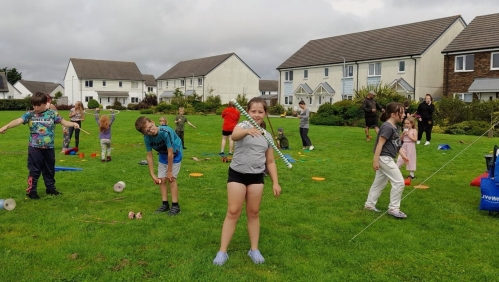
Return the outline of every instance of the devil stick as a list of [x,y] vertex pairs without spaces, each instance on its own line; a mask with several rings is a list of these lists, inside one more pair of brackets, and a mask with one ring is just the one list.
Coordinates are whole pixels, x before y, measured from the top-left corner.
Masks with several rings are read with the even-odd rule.
[[[251,117],[244,109],[243,107],[239,105],[237,101],[233,99],[231,100],[236,107],[248,120],[252,125],[263,133],[264,131]],[[263,135],[263,136],[270,145],[272,146],[279,156],[281,158],[288,168],[292,168],[292,165],[282,153],[270,138],[264,134]]]

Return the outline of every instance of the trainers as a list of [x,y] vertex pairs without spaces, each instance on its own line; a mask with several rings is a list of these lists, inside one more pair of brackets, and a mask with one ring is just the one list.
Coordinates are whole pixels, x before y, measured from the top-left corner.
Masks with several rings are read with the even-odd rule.
[[163,205],[159,207],[155,212],[157,213],[169,211],[170,209],[169,205]]
[[375,207],[369,206],[365,206],[364,209],[367,210],[377,212],[377,213],[381,212],[380,210]]
[[218,155],[222,157],[225,155],[224,152],[220,152]]
[[179,214],[181,212],[180,209],[179,205],[172,205],[172,206],[168,214],[170,216],[175,216]]
[[107,161],[110,162],[111,160],[111,156],[107,156]]
[[63,194],[55,189],[50,189],[52,190],[46,190],[46,193],[49,195],[61,195]]
[[419,140],[415,143],[419,145],[421,141]]
[[411,179],[416,179],[416,177],[414,176],[409,175],[408,177],[407,175],[407,178],[413,180]]
[[101,162],[106,162],[106,160],[105,159],[101,159]]
[[228,259],[228,254],[224,252],[219,251],[216,256],[214,260],[213,259],[213,264],[216,265],[223,266],[221,265],[225,264]]
[[314,146],[312,144],[309,148],[309,152],[310,151],[314,149]]
[[31,199],[38,200],[36,199],[40,199],[40,198],[36,191],[33,191],[25,195],[27,196]]
[[229,155],[233,155],[233,153],[229,152]]
[[250,256],[250,257],[255,264],[260,264],[264,263],[265,259],[264,258],[261,254],[259,250],[249,250],[248,252],[248,256]]
[[395,217],[396,218],[406,218],[407,216],[406,214],[401,211],[397,209],[398,210],[389,210],[388,213],[389,214]]
[[428,141],[427,140],[424,144],[425,146],[430,145],[430,142]]

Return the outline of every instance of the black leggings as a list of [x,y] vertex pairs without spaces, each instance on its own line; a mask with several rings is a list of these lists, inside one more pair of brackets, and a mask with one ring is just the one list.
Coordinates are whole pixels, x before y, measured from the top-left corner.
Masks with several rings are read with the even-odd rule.
[[418,140],[419,142],[422,138],[423,132],[427,133],[426,134],[426,139],[428,142],[431,141],[431,133],[433,126],[433,120],[431,119],[422,119],[422,121],[419,121],[418,119]]
[[309,128],[301,128],[300,126],[300,136],[302,141],[302,145],[305,147],[306,146],[311,146],[312,144],[308,135]]
[[[72,137],[74,131],[75,133],[75,147],[78,148],[79,146],[79,140],[80,130],[78,129],[75,130],[74,127],[69,127],[69,140],[66,148],[69,148],[69,142],[70,144]],[[81,127],[81,121],[73,121],[76,123]]]

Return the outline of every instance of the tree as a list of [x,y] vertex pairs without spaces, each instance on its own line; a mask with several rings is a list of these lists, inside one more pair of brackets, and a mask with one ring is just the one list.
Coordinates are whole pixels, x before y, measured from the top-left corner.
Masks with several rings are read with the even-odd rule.
[[63,96],[62,92],[59,91],[55,93],[54,98],[57,99],[61,98]]
[[18,81],[22,79],[22,73],[17,71],[17,69],[16,68],[12,68],[8,69],[7,67],[2,68],[4,69],[0,69],[0,71],[5,72],[6,72],[7,76],[7,80],[13,85]]

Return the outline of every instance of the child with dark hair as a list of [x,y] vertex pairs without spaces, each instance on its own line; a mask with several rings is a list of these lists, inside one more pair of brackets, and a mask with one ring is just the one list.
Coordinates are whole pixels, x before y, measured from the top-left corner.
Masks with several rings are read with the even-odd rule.
[[284,135],[283,128],[278,128],[278,135],[276,138],[278,145],[279,148],[283,150],[289,150],[289,142],[286,136]]
[[55,110],[48,109],[47,104],[47,97],[45,93],[38,92],[29,98],[34,110],[26,112],[23,116],[10,122],[6,125],[0,128],[0,133],[5,133],[8,129],[23,124],[28,124],[30,130],[30,134],[28,150],[28,168],[29,172],[28,183],[28,187],[25,194],[31,199],[40,199],[37,190],[37,185],[40,175],[43,175],[44,182],[46,187],[46,193],[50,195],[57,195],[62,194],[55,188],[55,164],[54,141],[54,134],[55,124],[60,123],[66,127],[79,128],[79,124],[64,120]]
[[264,99],[256,97],[250,100],[247,107],[247,111],[249,115],[263,130],[261,131],[253,126],[250,122],[244,121],[238,124],[234,129],[232,137],[236,144],[233,158],[229,168],[227,184],[228,202],[227,213],[223,224],[220,248],[212,264],[221,265],[225,264],[228,258],[227,250],[243,208],[244,202],[246,202],[246,210],[248,230],[251,245],[248,254],[255,264],[263,264],[265,260],[258,249],[260,230],[260,221],[259,216],[260,204],[262,199],[264,186],[264,171],[266,167],[272,180],[274,196],[278,198],[281,192],[281,188],[278,182],[277,168],[274,159],[274,152],[273,148],[267,141],[264,135],[271,139],[270,133],[265,130],[265,124],[264,119],[267,114],[267,106]]
[[[147,153],[147,161],[150,175],[155,183],[160,185],[160,189],[162,201],[162,205],[156,210],[157,213],[170,211],[167,215],[174,216],[181,212],[178,202],[178,185],[176,180],[180,171],[182,156],[182,143],[180,139],[173,129],[166,125],[157,127],[154,122],[145,116],[141,116],[136,120],[135,125],[136,130],[143,134]],[[156,150],[159,154],[158,175],[155,175],[152,149]],[[169,185],[172,198],[172,204],[171,209],[168,200],[167,182]]]
[[402,104],[398,103],[389,103],[380,118],[383,123],[378,132],[374,149],[373,168],[376,172],[374,181],[370,189],[364,209],[379,212],[381,211],[376,208],[376,202],[390,179],[392,188],[390,194],[390,200],[388,214],[398,218],[405,218],[408,216],[400,210],[400,204],[403,191],[405,187],[404,180],[401,171],[394,160],[398,152],[406,164],[409,160],[405,154],[404,150],[400,150],[402,146],[402,141],[400,138],[396,123],[401,121],[404,113]]

